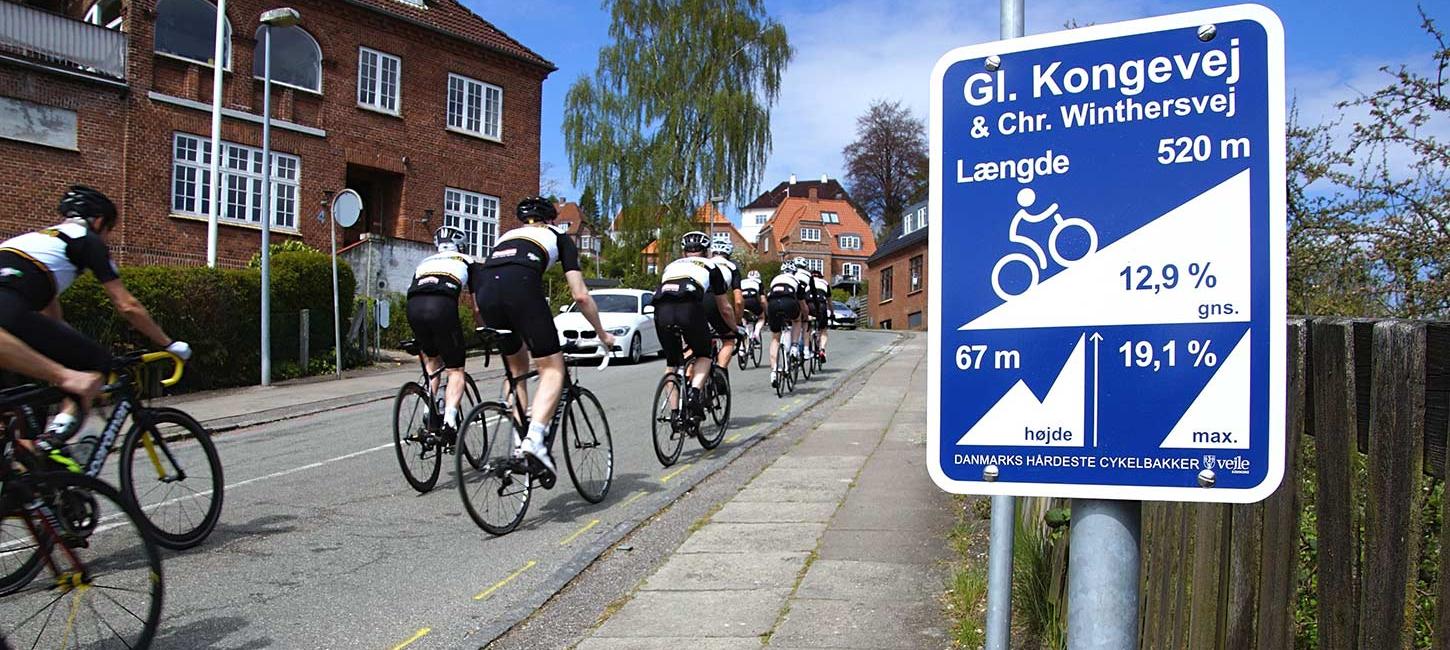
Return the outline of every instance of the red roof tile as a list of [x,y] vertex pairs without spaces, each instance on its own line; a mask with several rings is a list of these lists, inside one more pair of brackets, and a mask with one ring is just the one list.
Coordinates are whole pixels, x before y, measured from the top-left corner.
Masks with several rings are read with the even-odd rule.
[[426,7],[421,7],[402,0],[347,0],[350,2],[440,31],[460,39],[478,44],[526,62],[546,68],[552,71],[558,68],[553,64],[517,41],[455,0],[424,0]]

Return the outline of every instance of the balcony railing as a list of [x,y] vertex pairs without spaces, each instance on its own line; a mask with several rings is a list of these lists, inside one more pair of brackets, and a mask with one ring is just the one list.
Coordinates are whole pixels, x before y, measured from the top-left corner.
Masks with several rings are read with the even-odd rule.
[[126,74],[126,34],[23,5],[0,0],[0,49],[15,52],[59,66],[79,69],[124,81]]

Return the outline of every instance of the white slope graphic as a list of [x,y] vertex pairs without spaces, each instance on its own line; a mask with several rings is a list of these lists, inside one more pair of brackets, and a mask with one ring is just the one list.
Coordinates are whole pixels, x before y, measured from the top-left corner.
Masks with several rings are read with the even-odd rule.
[[[1246,170],[1065,269],[959,328],[974,330],[1149,324],[1244,322],[1250,320],[1250,175]],[[1163,283],[1165,266],[1176,266],[1177,286],[1171,289],[1127,290],[1123,270],[1130,266],[1134,288],[1142,276],[1138,268],[1146,266],[1153,270],[1151,283]],[[1200,305],[1232,305],[1206,317],[1200,313]],[[1092,221],[1094,216],[1074,214],[1070,204],[1063,205],[1062,215]],[[1006,267],[1024,273],[1019,262]],[[990,276],[971,280],[991,282]],[[1198,275],[1191,275],[1190,267],[1197,269]]]
[[1246,449],[1250,447],[1249,435],[1250,421],[1249,411],[1251,372],[1250,332],[1246,332],[1221,364],[1213,376],[1161,444],[1160,448]]
[[959,445],[1083,447],[1085,435],[1085,337],[1081,337],[1043,400],[1039,401],[1024,381],[1020,380],[957,441]]

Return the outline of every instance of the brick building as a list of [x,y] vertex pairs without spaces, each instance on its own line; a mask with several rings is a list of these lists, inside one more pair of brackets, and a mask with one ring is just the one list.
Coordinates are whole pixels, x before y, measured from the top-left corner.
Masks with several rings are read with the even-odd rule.
[[580,254],[596,257],[600,255],[602,248],[602,234],[597,232],[593,225],[585,219],[578,204],[573,202],[563,202],[555,204],[559,215],[555,224],[565,227],[567,232],[578,246]]
[[928,242],[928,204],[923,202],[907,208],[904,216],[901,230],[891,239],[883,241],[867,262],[867,309],[872,325],[884,329],[927,330]]
[[[473,252],[484,252],[513,221],[511,205],[538,190],[541,89],[553,65],[453,0],[298,0],[286,3],[233,0],[226,5],[231,44],[223,61],[222,206],[218,239],[218,265],[241,266],[258,250],[261,215],[261,160],[262,64],[259,14],[285,4],[301,12],[301,25],[272,29],[274,242],[297,238],[326,249],[329,228],[314,218],[330,192],[351,187],[363,196],[366,211],[357,225],[340,234],[358,271],[374,280],[360,286],[398,291],[398,278],[428,246],[433,230],[446,223],[464,228]],[[95,186],[115,199],[123,217],[112,248],[121,263],[203,264],[210,207],[210,117],[215,6],[203,0],[33,0],[26,4],[0,0],[0,174],[18,181],[0,207],[0,236],[53,223],[58,195],[76,181]]]
[[813,270],[821,271],[834,287],[850,288],[863,278],[867,259],[876,252],[875,237],[868,223],[845,198],[824,198],[821,189],[833,185],[832,181],[825,186],[809,185],[802,196],[792,194],[783,198],[770,218],[762,228],[757,242],[757,250],[765,257],[771,259],[790,259],[804,257]]

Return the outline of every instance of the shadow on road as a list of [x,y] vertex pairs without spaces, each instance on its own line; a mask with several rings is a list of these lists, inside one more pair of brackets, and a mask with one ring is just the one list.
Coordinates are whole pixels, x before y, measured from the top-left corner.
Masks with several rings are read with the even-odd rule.
[[207,618],[191,622],[178,627],[164,627],[151,646],[159,650],[192,650],[200,648],[213,648],[227,650],[253,650],[272,647],[275,643],[269,638],[252,639],[238,645],[222,645],[221,641],[232,634],[249,626],[250,620],[232,616]]

